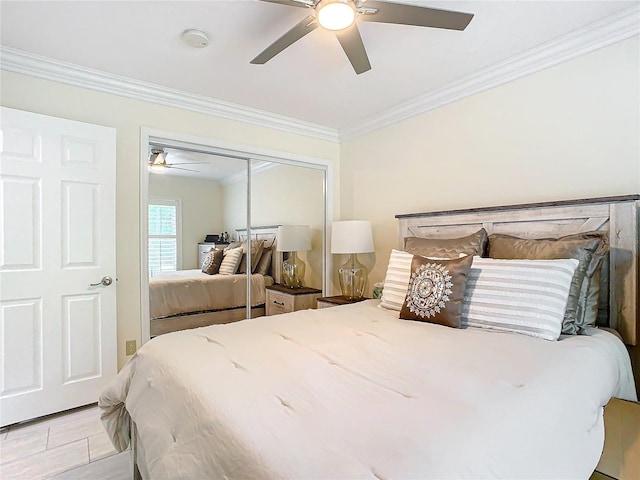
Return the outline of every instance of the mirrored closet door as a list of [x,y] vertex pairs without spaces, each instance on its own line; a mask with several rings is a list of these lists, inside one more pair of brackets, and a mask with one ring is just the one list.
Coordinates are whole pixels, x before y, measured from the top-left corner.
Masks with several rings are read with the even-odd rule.
[[[148,173],[148,221],[149,331],[151,337],[169,332],[214,324],[226,323],[267,315],[267,296],[281,287],[286,277],[283,267],[294,258],[305,267],[298,284],[301,288],[322,292],[325,281],[326,170],[317,166],[299,165],[270,158],[253,158],[234,152],[223,152],[205,148],[156,141],[150,142]],[[300,228],[307,232],[308,242],[300,251],[287,251],[278,247],[278,234],[292,228]]]

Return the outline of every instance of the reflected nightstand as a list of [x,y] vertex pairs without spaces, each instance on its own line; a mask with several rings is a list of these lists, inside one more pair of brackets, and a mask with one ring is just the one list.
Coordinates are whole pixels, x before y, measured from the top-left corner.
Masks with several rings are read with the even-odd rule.
[[316,299],[322,295],[322,291],[314,288],[305,287],[293,289],[279,284],[275,284],[266,287],[266,315],[273,315],[307,309],[311,309],[316,308]]

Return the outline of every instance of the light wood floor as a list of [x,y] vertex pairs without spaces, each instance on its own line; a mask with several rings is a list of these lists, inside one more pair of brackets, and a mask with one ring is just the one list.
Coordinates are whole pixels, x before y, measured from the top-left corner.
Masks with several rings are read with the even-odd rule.
[[8,427],[0,432],[0,479],[5,480],[39,480],[46,479],[67,480],[98,479],[125,480],[129,478],[129,452],[117,453],[113,447],[99,418],[100,414],[98,406],[89,406],[31,422]]

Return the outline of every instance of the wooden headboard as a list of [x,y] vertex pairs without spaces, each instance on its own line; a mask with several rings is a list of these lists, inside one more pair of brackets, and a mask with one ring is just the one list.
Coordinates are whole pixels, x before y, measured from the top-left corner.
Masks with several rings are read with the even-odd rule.
[[571,234],[592,231],[602,231],[608,234],[610,245],[609,260],[604,263],[601,289],[604,293],[605,306],[601,312],[606,318],[610,327],[616,329],[627,345],[637,345],[640,340],[640,317],[638,309],[638,226],[636,201],[640,200],[640,195],[625,196],[468,209],[415,214],[395,215],[399,222],[399,234],[398,245],[403,249],[405,237],[455,238],[471,234],[484,227],[488,234],[499,233],[528,238],[555,238]]
[[[276,242],[278,225],[267,226],[251,227],[250,234],[252,240],[264,240],[270,244],[272,244],[272,251],[271,274],[273,276],[275,283],[281,283],[282,269],[283,257],[282,259],[283,252],[278,252],[276,248]],[[247,229],[236,229],[236,239],[239,241],[245,241],[247,238]]]

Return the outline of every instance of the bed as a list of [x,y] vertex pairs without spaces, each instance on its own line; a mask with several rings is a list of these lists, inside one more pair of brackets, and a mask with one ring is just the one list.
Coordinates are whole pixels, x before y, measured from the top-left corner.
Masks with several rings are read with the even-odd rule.
[[604,440],[602,410],[611,397],[637,400],[627,345],[637,344],[637,195],[585,201],[428,214],[398,216],[400,249],[407,237],[446,237],[469,234],[479,225],[489,231],[539,238],[597,230],[608,234],[610,248],[599,284],[606,292],[608,329],[586,326],[581,335],[563,335],[556,341],[482,328],[450,328],[439,324],[399,319],[397,311],[381,307],[384,298],[326,309],[304,311],[163,335],[144,345],[103,393],[99,401],[107,431],[120,451],[132,444],[137,471],[145,478],[325,478],[337,479],[446,478],[589,478],[599,460]]
[[[217,324],[229,323],[247,318],[247,274],[209,275],[198,269],[161,273],[149,279],[149,296],[150,330],[151,337],[175,331]],[[265,315],[265,287],[273,284],[280,274],[278,257],[282,254],[276,251],[275,244],[277,225],[267,227],[253,227],[251,235],[252,240],[264,240],[273,259],[266,274],[252,273],[251,278],[251,318]],[[235,232],[239,243],[247,240],[247,230],[239,229]]]

